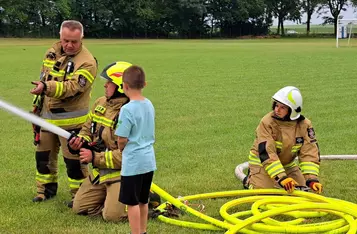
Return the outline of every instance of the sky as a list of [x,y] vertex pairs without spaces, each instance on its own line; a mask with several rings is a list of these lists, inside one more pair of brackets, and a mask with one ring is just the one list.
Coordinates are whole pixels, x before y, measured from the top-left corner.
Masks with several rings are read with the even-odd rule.
[[[347,11],[341,11],[340,15],[342,15],[344,19],[348,19],[357,18],[357,12],[355,12],[357,9],[352,7],[353,6],[348,6],[347,9]],[[314,24],[319,24],[323,23],[322,17],[326,15],[331,16],[330,12],[327,12],[329,13],[319,16],[315,12],[312,16],[312,20],[311,23]],[[284,25],[290,25],[297,24],[296,22],[288,21],[284,21]],[[302,18],[302,22],[306,22],[306,13]],[[278,23],[278,20],[276,19],[274,19],[273,25],[275,25],[275,27]]]

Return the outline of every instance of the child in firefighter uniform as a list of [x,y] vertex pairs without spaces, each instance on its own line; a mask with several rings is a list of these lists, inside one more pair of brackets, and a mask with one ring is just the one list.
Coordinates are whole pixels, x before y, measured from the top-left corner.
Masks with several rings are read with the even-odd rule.
[[[111,221],[119,221],[127,217],[124,204],[120,203],[118,199],[120,188],[122,157],[121,153],[117,145],[117,138],[114,134],[120,110],[129,100],[124,93],[122,87],[122,75],[126,68],[132,65],[126,62],[117,62],[107,66],[102,72],[100,76],[108,81],[105,84],[105,96],[98,98],[95,102],[87,120],[77,136],[72,138],[68,143],[71,150],[79,150],[81,163],[91,163],[93,167],[91,173],[84,181],[74,199],[73,206],[73,211],[78,214],[94,216],[102,214],[104,220]],[[85,148],[81,148],[84,140],[95,146],[96,152]]]
[[[60,41],[54,44],[46,53],[41,70],[40,81],[35,81],[31,83],[37,86],[29,92],[35,95],[34,102],[34,113],[38,115],[47,121],[68,131],[78,131],[86,120],[89,108],[90,95],[92,85],[96,76],[97,68],[97,64],[95,59],[89,51],[82,45],[83,29],[82,23],[72,20],[62,22],[60,34]],[[88,174],[87,166],[80,164],[78,156],[70,153],[67,147],[67,139],[58,136],[52,133],[38,127],[34,126],[36,153],[36,174],[37,194],[33,200],[35,202],[41,202],[56,195],[58,184],[58,165],[57,165],[59,149],[61,148],[66,166],[70,190],[73,198],[83,180]]]
[[265,115],[260,122],[256,130],[256,137],[252,148],[249,155],[249,171],[248,175],[243,181],[244,187],[252,189],[283,187],[287,192],[292,192],[296,186],[306,186],[310,188],[319,195],[322,191],[322,185],[318,180],[320,160],[319,150],[314,130],[312,126],[311,121],[300,114],[302,107],[302,96],[299,89],[292,86],[287,86],[275,93],[273,97],[273,111]]

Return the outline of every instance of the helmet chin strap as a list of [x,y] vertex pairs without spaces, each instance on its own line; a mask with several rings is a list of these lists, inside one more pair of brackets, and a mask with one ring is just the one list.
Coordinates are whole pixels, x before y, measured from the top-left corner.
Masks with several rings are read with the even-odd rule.
[[126,95],[122,93],[121,94],[118,90],[118,85],[115,90],[115,91],[111,97],[107,98],[108,101],[112,99],[118,98],[121,97],[126,97]]

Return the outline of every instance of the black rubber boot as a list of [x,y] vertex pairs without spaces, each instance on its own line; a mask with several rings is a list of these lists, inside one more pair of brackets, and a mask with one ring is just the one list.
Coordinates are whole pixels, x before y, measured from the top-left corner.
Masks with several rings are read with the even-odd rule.
[[39,194],[31,200],[34,202],[41,202],[46,200],[46,198],[44,194]]
[[51,198],[55,196],[56,196],[58,187],[58,184],[56,183],[47,183],[49,184],[45,184],[45,190],[44,194],[47,199]]
[[68,208],[73,208],[73,200],[69,201],[64,203],[66,204]]
[[243,188],[245,189],[249,189],[249,186],[247,182],[248,182],[248,179],[250,172],[249,168],[246,176],[243,180],[242,182],[243,184]]

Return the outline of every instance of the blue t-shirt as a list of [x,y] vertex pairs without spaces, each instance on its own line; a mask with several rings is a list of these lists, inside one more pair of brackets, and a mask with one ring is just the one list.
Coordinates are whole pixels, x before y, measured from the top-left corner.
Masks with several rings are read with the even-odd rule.
[[145,98],[144,100],[132,100],[121,108],[117,127],[115,133],[118,136],[128,138],[128,141],[122,153],[122,166],[121,175],[125,176],[129,176],[141,174],[156,170],[156,163],[153,145],[155,141],[155,111],[151,101]]

